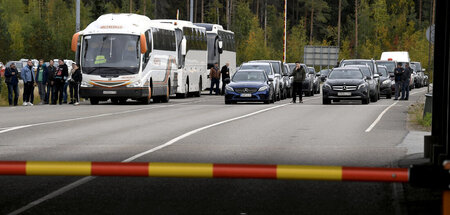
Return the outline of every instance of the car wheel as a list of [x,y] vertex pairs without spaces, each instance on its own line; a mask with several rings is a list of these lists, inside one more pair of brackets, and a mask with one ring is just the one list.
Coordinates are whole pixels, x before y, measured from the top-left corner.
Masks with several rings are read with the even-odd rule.
[[225,104],[232,104],[232,102],[228,100],[225,100]]
[[363,99],[362,100],[362,104],[369,104],[370,103],[370,99],[369,98],[365,98]]
[[372,96],[370,96],[370,102],[376,102],[377,100],[377,95],[376,94]]
[[331,104],[331,100],[324,97],[323,98],[323,103],[324,105]]
[[386,96],[387,99],[391,99],[392,95],[392,93],[390,90]]
[[187,98],[189,95],[189,84],[187,81],[185,84],[185,93],[178,93],[175,95],[179,98]]
[[281,95],[280,91],[278,91],[276,100],[279,101],[281,100]]
[[93,105],[98,105],[99,104],[99,100],[94,98],[90,98],[89,101],[90,99],[90,104]]

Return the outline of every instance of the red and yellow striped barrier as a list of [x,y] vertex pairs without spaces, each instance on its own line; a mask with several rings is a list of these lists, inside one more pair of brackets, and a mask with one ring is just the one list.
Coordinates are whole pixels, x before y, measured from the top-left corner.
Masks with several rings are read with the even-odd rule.
[[27,161],[0,161],[0,175],[15,175],[66,176],[129,176],[152,177],[180,177],[203,178],[243,178],[266,179],[316,180],[349,181],[397,182],[409,182],[409,169],[405,168],[384,168],[362,167],[322,166],[288,165],[261,165],[239,164],[218,164],[196,163],[132,163],[110,162],[71,162]]

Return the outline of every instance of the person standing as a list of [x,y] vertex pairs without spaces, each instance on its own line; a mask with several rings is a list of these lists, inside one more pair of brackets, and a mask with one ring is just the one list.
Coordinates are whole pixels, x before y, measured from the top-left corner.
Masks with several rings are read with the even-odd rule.
[[[210,91],[210,95],[212,95],[212,91],[213,89],[215,90],[215,94],[218,95],[219,93],[220,76],[221,76],[219,69],[219,66],[217,62],[216,62],[212,68],[210,70],[210,74],[209,74],[211,82]],[[215,88],[214,86],[215,84]]]
[[[14,63],[12,63],[9,68],[6,68],[5,73],[5,81],[7,85],[8,93],[8,101],[10,106],[14,105],[15,106],[19,105],[18,104],[19,92],[18,86],[19,74],[17,69]],[[14,101],[13,98],[13,92],[14,94]]]
[[36,77],[35,79],[35,74],[33,71],[33,65],[31,60],[27,60],[27,64],[22,70],[22,77],[24,85],[23,100],[23,106],[33,106],[33,102],[34,98],[31,98],[35,96],[34,95],[33,93],[35,84]]
[[39,60],[39,64],[36,71],[36,81],[38,88],[40,99],[41,100],[40,104],[44,104],[46,99],[46,88],[48,72],[47,67],[44,63],[44,61],[45,60],[41,59]]
[[54,80],[55,88],[55,99],[54,103],[56,104],[57,100],[60,106],[61,104],[62,106],[63,98],[63,92],[65,83],[68,76],[68,68],[64,61],[60,59],[58,68],[57,68]]
[[409,63],[406,63],[405,66],[404,72],[402,75],[402,81],[403,85],[402,90],[402,95],[400,100],[408,100],[409,98],[409,92],[411,77],[412,72],[413,72],[409,65]]
[[82,79],[82,76],[81,71],[79,67],[79,65],[74,63],[73,66],[73,71],[71,76],[70,87],[71,104],[78,105],[79,105],[79,87],[81,83]]
[[230,78],[230,73],[229,64],[227,61],[226,65],[225,65],[221,68],[222,84],[222,88],[221,95],[224,95],[225,91],[225,88],[227,84],[225,81],[225,79]]
[[399,94],[400,96],[400,91],[402,91],[403,86],[402,82],[402,78],[404,71],[404,70],[401,63],[397,63],[397,67],[394,71],[395,79],[395,99],[393,100],[398,100]]
[[54,61],[52,60],[50,60],[49,65],[47,68],[47,75],[46,88],[45,104],[50,104],[48,103],[55,104],[54,101],[55,101],[54,96],[55,92],[54,91],[54,81],[56,70],[56,69],[54,66]]
[[294,77],[293,84],[293,98],[292,103],[296,103],[296,98],[298,94],[299,98],[299,103],[303,103],[302,98],[302,94],[303,94],[302,90],[304,79],[305,81],[306,73],[304,69],[297,60],[295,69],[294,70],[291,75],[292,76]]

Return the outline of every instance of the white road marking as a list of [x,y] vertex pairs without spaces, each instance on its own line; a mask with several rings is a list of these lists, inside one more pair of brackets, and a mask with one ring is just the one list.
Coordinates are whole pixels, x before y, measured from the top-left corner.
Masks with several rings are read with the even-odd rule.
[[381,119],[386,112],[392,107],[396,105],[399,102],[397,101],[395,102],[389,106],[384,110],[381,113],[376,119],[365,131],[366,132],[370,132],[376,125]]
[[[371,132],[371,131],[381,119],[386,112],[392,107],[396,105],[399,101],[398,99],[397,101],[392,104],[382,111],[378,117],[376,119],[365,131],[366,133]],[[410,93],[410,95],[414,95],[415,94],[424,92],[424,90],[420,91],[419,91],[412,93]]]
[[[208,125],[201,127],[183,134],[179,136],[174,138],[163,144],[153,148],[130,157],[122,161],[124,163],[133,161],[141,157],[164,148],[169,146],[185,138],[202,131],[217,126],[234,121],[252,116],[275,109],[290,105],[290,102],[285,104],[277,105],[254,112],[237,117],[221,121]],[[92,176],[87,176],[61,188],[52,192],[51,193],[40,198],[28,204],[27,205],[12,212],[8,215],[15,215],[19,214],[40,204],[48,200],[52,199],[65,193],[92,180],[96,178]]]

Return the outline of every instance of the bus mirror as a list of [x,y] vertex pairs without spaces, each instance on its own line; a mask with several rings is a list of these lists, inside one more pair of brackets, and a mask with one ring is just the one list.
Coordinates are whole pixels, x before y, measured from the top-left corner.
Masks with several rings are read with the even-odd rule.
[[78,41],[80,33],[75,33],[72,38],[71,49],[74,53],[75,52],[77,51]]
[[219,49],[218,50],[220,54],[223,52],[223,42],[224,41],[220,40],[218,42],[218,47]]
[[187,42],[185,37],[184,36],[181,42],[181,53],[184,57],[187,53],[187,49],[186,51],[187,48],[186,45],[187,47]]
[[141,54],[145,54],[147,52],[148,46],[147,48],[147,43],[146,39],[145,34],[141,34],[140,38]]

